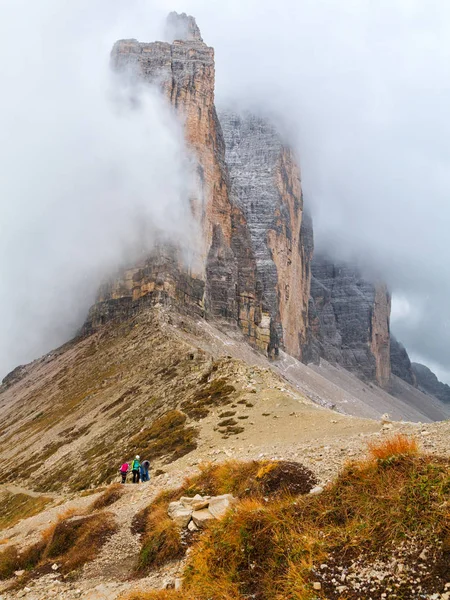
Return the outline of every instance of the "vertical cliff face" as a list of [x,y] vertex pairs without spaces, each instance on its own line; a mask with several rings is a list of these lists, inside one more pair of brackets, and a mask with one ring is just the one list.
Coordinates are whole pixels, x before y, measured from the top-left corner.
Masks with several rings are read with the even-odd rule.
[[336,264],[324,256],[315,256],[312,263],[312,273],[311,294],[312,302],[310,324],[312,337],[310,351],[310,359],[324,358],[329,362],[339,364],[362,378],[375,381],[384,388],[388,385],[390,377],[390,334],[389,330],[390,312],[390,297],[385,286],[370,283],[361,276],[355,268],[340,264]]
[[231,221],[232,207],[229,199],[223,140],[214,104],[215,82],[214,50],[204,43],[193,18],[172,13],[169,18],[168,30],[185,37],[169,42],[140,43],[135,40],[122,40],[115,44],[112,53],[112,66],[117,71],[125,71],[134,76],[150,83],[158,83],[185,123],[185,138],[197,161],[197,191],[192,200],[192,209],[201,227],[202,236],[201,263],[205,269],[207,255],[211,246],[214,227],[221,226],[224,242],[230,245],[232,225]]
[[374,287],[375,293],[372,307],[370,337],[370,349],[375,359],[375,374],[376,380],[381,387],[386,387],[390,380],[391,371],[390,360],[390,328],[391,298],[389,293],[385,284],[377,283]]
[[226,111],[219,114],[226,146],[226,159],[229,170],[233,199],[242,210],[250,231],[252,248],[256,259],[256,275],[262,299],[262,311],[258,329],[260,346],[268,342],[271,351],[281,347],[294,356],[300,357],[307,338],[309,289],[310,285],[310,262],[312,251],[312,227],[308,232],[309,237],[306,241],[306,229],[302,228],[303,202],[299,169],[291,150],[284,145],[278,133],[267,121],[251,114],[240,115]]

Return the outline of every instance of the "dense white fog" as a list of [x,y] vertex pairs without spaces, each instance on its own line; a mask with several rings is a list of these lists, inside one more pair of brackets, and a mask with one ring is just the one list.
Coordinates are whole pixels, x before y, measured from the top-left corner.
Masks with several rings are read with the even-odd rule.
[[[98,284],[109,270],[135,256],[151,244],[157,232],[181,241],[193,234],[189,206],[189,161],[184,144],[182,127],[158,91],[150,88],[132,89],[125,80],[114,77],[109,68],[109,55],[113,43],[126,23],[123,3],[107,0],[93,3],[86,0],[62,3],[55,0],[39,2],[1,0],[2,18],[0,22],[1,71],[0,126],[2,141],[0,149],[0,306],[2,315],[0,329],[0,373],[35,357],[72,337],[94,299]],[[158,29],[149,29],[151,35],[158,37]]]

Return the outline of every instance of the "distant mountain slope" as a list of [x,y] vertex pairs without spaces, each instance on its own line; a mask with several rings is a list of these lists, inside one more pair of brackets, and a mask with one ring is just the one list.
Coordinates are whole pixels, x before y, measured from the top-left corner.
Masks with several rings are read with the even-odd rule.
[[437,377],[429,368],[422,364],[418,363],[412,363],[412,367],[419,389],[428,394],[430,394],[441,401],[450,404],[450,386],[439,381]]

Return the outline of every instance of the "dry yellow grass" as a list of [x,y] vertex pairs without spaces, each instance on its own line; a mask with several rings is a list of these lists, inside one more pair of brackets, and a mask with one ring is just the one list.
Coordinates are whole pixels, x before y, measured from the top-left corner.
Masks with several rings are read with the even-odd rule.
[[7,579],[13,575],[14,571],[25,570],[30,572],[38,566],[42,566],[57,561],[61,566],[60,573],[68,573],[78,569],[96,556],[107,539],[117,528],[113,515],[109,513],[97,513],[93,515],[74,515],[67,511],[65,515],[61,515],[58,521],[43,531],[39,542],[19,552],[15,546],[8,547],[0,553],[0,579]]
[[43,496],[39,497],[30,496],[22,493],[15,494],[6,492],[1,495],[0,502],[0,530],[8,528],[13,526],[21,520],[35,515],[43,511],[46,506],[52,501],[52,498]]
[[391,459],[395,457],[408,456],[416,456],[419,451],[418,443],[414,438],[401,434],[392,436],[381,442],[370,442],[368,445],[370,455],[377,460],[382,460]]
[[[119,600],[188,600],[188,596],[184,593],[172,590],[161,590],[159,591],[143,592],[137,591],[121,596]],[[192,598],[191,600],[196,600]]]
[[182,542],[179,530],[173,521],[168,517],[165,507],[157,507],[149,513],[145,525],[145,532],[143,538],[143,542],[139,558],[138,571],[142,571],[151,567],[155,567],[160,566],[171,560],[182,557],[185,552]]

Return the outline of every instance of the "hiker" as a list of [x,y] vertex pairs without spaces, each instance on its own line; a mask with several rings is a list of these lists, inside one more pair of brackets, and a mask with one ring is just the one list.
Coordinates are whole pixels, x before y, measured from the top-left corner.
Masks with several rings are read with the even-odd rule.
[[133,461],[132,466],[133,480],[132,480],[134,484],[139,483],[140,475],[140,456],[136,455],[135,459]]
[[148,460],[144,460],[141,464],[140,470],[141,480],[142,482],[146,482],[149,481],[149,471],[150,463]]
[[127,463],[123,463],[119,470],[119,471],[121,475],[122,479],[121,483],[124,484],[126,483],[127,476],[129,469],[129,464]]

